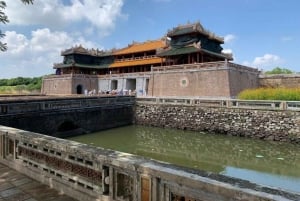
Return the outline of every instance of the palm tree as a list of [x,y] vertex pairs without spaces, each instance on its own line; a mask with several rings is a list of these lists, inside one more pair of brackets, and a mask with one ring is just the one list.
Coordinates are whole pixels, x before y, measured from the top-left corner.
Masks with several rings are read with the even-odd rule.
[[[8,18],[4,12],[4,10],[6,7],[6,2],[4,1],[0,1],[0,23],[1,23],[5,24],[9,22]],[[7,44],[0,41],[0,51],[6,51],[7,49]],[[25,4],[32,4],[34,0],[20,0]],[[5,35],[0,29],[0,38],[3,38]]]

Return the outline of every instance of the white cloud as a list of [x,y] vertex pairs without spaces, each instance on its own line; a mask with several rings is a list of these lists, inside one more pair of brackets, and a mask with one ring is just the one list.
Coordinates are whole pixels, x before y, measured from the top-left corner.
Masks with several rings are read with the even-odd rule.
[[230,43],[236,39],[236,36],[232,34],[227,34],[229,35],[224,36],[224,41],[225,45],[226,43]]
[[285,36],[281,38],[281,41],[286,42],[294,40],[293,39],[293,38],[289,36]]
[[232,54],[233,53],[232,49],[224,49],[223,48],[222,53],[228,54]]
[[253,62],[253,64],[258,66],[267,65],[278,63],[280,61],[280,57],[276,55],[268,54],[263,55],[265,56],[260,57],[256,57]]
[[1,62],[0,67],[1,71],[0,78],[9,77],[18,77],[16,76],[28,77],[39,76],[52,73],[54,72],[53,67],[53,62],[62,62],[62,57],[60,56],[61,50],[72,47],[72,46],[81,44],[87,48],[94,48],[98,45],[86,40],[82,37],[74,36],[69,34],[65,32],[52,31],[47,28],[42,29],[38,29],[32,32],[30,37],[26,37],[25,35],[16,33],[15,31],[9,31],[5,32],[6,36],[3,41],[3,42],[8,44],[8,51],[0,53],[0,58]]
[[19,1],[11,1],[7,2],[7,8],[6,12],[10,20],[10,24],[15,25],[41,25],[52,28],[62,27],[66,26],[75,22],[78,23],[83,22],[83,27],[88,27],[93,26],[97,28],[98,32],[102,35],[108,35],[114,28],[117,19],[127,17],[122,12],[122,8],[125,0],[71,0],[71,5],[65,5],[62,1],[58,0],[44,0],[42,1],[35,1],[33,5],[24,5]]
[[[5,42],[3,43],[8,43],[9,47],[9,53],[12,55],[19,55],[23,53],[28,47],[29,43],[29,40],[22,34],[18,34],[14,31],[10,31],[12,32],[7,32],[5,33],[6,35],[3,41]],[[3,54],[2,52],[1,55]]]
[[154,0],[157,2],[171,2],[173,0]]
[[283,61],[279,56],[272,54],[267,53],[267,54],[264,55],[260,57],[255,57],[253,61],[251,62],[247,61],[243,62],[243,64],[249,66],[253,66],[265,69],[269,69],[270,67],[272,68],[278,65]]

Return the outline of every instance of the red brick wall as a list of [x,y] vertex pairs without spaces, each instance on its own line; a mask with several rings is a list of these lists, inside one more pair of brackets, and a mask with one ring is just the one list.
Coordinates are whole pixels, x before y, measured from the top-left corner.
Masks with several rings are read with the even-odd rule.
[[67,95],[74,94],[78,93],[76,88],[79,84],[83,87],[82,88],[83,93],[85,89],[90,90],[88,91],[95,89],[97,93],[98,89],[98,78],[97,76],[87,75],[77,75],[68,74],[64,75],[56,75],[48,76],[43,79],[43,84],[41,92],[44,94],[50,94],[48,95],[54,94]]
[[258,71],[249,71],[241,68],[229,67],[210,67],[210,68],[191,70],[170,71],[154,72],[153,73],[150,78],[148,94],[151,96],[189,96],[212,97],[233,97],[237,95],[241,90],[248,88],[253,88],[258,86]]
[[260,84],[260,87],[270,87],[275,88],[279,87],[294,88],[300,88],[300,75],[296,74],[292,74],[294,75],[265,75],[261,76],[259,80]]

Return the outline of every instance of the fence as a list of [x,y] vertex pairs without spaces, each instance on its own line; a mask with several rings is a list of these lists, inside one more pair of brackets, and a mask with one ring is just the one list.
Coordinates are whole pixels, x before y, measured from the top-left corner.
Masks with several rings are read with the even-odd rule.
[[149,103],[154,104],[167,104],[186,105],[206,107],[212,107],[235,108],[258,109],[269,110],[287,110],[300,111],[300,101],[271,101],[249,100],[227,99],[214,99],[192,98],[186,98],[166,97],[138,97],[137,102]]

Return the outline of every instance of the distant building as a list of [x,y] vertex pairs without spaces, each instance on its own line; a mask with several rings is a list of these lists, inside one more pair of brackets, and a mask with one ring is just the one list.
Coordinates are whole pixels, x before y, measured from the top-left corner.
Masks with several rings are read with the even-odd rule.
[[186,96],[209,97],[234,97],[241,91],[247,88],[254,88],[258,86],[258,77],[259,71],[256,69],[231,63],[232,55],[222,53],[223,38],[216,36],[212,33],[204,29],[200,23],[195,23],[176,27],[169,31],[166,36],[159,40],[147,41],[141,43],[135,42],[124,48],[110,51],[88,50],[80,46],[65,50],[61,54],[64,58],[62,63],[53,65],[57,75],[51,75],[44,78],[42,89],[42,93],[47,94],[59,94],[63,95],[78,94],[82,94],[93,91],[97,93],[124,92],[135,91],[138,96]]

